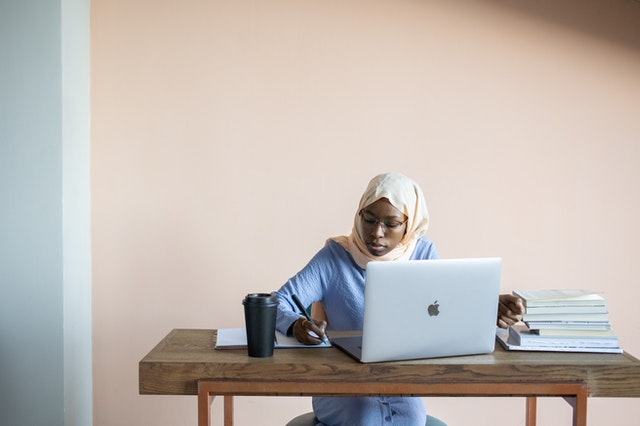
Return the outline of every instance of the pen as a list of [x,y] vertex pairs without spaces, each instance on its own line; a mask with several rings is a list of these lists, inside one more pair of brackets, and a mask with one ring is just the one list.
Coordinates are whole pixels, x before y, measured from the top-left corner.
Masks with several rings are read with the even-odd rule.
[[[298,295],[292,294],[292,298],[294,302],[298,308],[308,321],[312,322],[314,325],[315,323],[311,318],[307,312],[306,308],[303,305],[297,296]],[[326,335],[322,335],[322,342],[323,344],[327,344],[327,340]]]

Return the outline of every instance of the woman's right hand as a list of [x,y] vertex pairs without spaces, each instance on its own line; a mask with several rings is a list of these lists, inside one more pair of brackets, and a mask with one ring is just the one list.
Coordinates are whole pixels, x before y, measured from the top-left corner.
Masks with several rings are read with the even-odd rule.
[[293,325],[292,334],[298,341],[307,345],[317,345],[323,342],[323,338],[325,338],[325,332],[327,324],[326,321],[320,320],[316,320],[310,321],[304,317],[300,317]]

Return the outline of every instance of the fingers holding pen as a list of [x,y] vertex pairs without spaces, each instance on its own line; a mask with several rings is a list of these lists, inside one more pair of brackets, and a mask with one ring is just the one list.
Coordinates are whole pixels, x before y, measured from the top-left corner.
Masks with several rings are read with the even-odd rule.
[[311,321],[304,317],[301,317],[294,323],[292,331],[295,338],[302,343],[310,345],[316,345],[322,343],[327,324],[324,320],[313,320]]
[[327,342],[325,331],[327,324],[324,320],[315,320],[311,319],[304,304],[301,301],[295,294],[292,294],[292,299],[295,305],[304,316],[299,318],[294,324],[293,329],[293,335],[299,341],[306,344],[315,345]]

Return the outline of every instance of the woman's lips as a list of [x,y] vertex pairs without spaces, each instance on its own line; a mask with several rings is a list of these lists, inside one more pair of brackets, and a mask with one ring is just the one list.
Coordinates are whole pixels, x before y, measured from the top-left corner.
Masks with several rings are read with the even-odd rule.
[[371,242],[367,243],[369,250],[372,254],[384,252],[386,250],[386,246],[376,243]]

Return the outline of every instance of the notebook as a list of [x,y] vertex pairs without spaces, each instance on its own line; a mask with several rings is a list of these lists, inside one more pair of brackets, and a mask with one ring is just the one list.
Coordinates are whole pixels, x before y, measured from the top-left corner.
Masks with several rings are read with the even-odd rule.
[[501,258],[476,258],[472,259],[446,259],[381,262],[369,262],[366,267],[364,301],[363,336],[331,338],[332,343],[363,363],[489,353],[494,351],[501,268]]
[[[239,328],[226,328],[218,329],[216,334],[215,347],[216,350],[223,350],[227,349],[231,350],[236,349],[247,349],[247,336],[245,327]],[[331,347],[331,342],[321,343],[314,345],[307,345],[298,341],[295,337],[285,335],[276,330],[274,337],[274,349],[287,348],[314,348]]]

